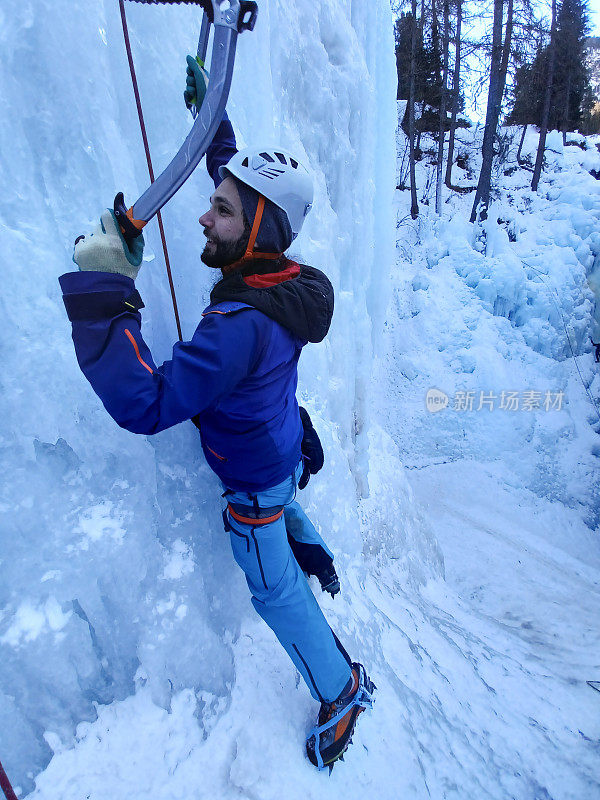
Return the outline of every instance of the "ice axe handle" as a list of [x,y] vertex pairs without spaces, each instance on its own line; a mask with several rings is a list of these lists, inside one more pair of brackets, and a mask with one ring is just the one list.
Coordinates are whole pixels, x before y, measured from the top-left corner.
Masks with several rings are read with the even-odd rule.
[[[246,30],[253,31],[258,15],[258,8],[257,3],[250,0],[240,0],[240,9],[238,25],[238,32],[241,33]],[[248,19],[246,18],[249,13]]]
[[113,208],[116,220],[119,225],[124,238],[130,248],[134,239],[141,234],[143,228],[146,222],[139,220],[134,220],[129,216],[127,208],[124,201],[124,194],[120,192],[115,196]]
[[[252,0],[239,0],[239,6],[240,8],[237,27],[238,33],[248,30],[252,31],[256,22],[258,11],[257,3]],[[214,24],[215,18],[214,4],[215,0],[201,0],[200,4],[203,8],[207,15],[210,23]],[[219,10],[227,11],[227,7]],[[217,9],[219,4],[217,1]],[[246,18],[249,13],[249,17]]]

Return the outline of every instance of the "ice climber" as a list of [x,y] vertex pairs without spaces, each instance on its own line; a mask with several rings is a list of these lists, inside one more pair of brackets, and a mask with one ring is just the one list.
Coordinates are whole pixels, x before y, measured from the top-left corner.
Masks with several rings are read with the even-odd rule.
[[[136,434],[153,434],[192,418],[200,430],[202,447],[208,464],[220,479],[227,505],[223,518],[237,564],[244,570],[255,609],[271,628],[321,706],[317,724],[307,739],[307,755],[315,766],[331,765],[347,748],[356,719],[373,687],[362,665],[352,661],[325,618],[303,573],[317,575],[323,589],[335,594],[339,589],[331,552],[295,499],[297,491],[322,464],[324,454],[307,413],[296,402],[298,358],[307,342],[320,342],[328,332],[333,312],[333,288],[321,271],[289,260],[284,254],[299,232],[313,201],[312,181],[307,170],[283,149],[257,146],[237,153],[233,129],[226,114],[207,152],[207,167],[216,187],[208,209],[199,219],[207,239],[201,258],[206,266],[222,271],[192,339],[174,345],[171,359],[157,367],[140,331],[142,302],[134,283],[141,265],[144,241],[141,235],[128,247],[111,210],[104,211],[94,232],[76,241],[73,258],[80,270],[60,276],[79,366],[111,416],[122,427]],[[203,76],[194,59],[188,58],[188,100]]]

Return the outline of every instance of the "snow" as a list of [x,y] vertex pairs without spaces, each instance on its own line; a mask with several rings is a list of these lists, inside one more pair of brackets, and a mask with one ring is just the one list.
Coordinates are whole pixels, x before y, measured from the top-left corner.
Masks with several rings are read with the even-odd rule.
[[[72,243],[121,189],[131,201],[147,186],[146,171],[115,3],[7,2],[0,12],[0,92],[11,123],[0,127],[0,243],[5,254],[0,445],[4,467],[0,495],[0,758],[20,796],[35,798],[258,798],[343,796],[586,800],[599,795],[600,696],[585,684],[600,674],[599,414],[600,381],[588,338],[600,339],[600,185],[588,172],[600,167],[596,136],[585,139],[585,150],[549,135],[545,171],[537,196],[527,189],[531,174],[514,162],[519,131],[506,129],[507,158],[494,172],[498,186],[486,225],[468,224],[472,194],[445,193],[441,220],[433,212],[433,168],[426,157],[418,167],[420,218],[410,221],[408,191],[396,192],[395,145],[401,159],[405,144],[397,126],[391,16],[387,1],[261,0],[257,29],[240,37],[229,107],[240,145],[277,140],[312,166],[316,201],[292,253],[329,273],[336,290],[335,322],[325,343],[304,350],[298,396],[309,409],[326,451],[326,466],[300,498],[335,554],[343,592],[335,601],[317,591],[327,617],[354,657],[364,661],[378,686],[374,711],[362,715],[347,759],[329,776],[316,772],[303,755],[304,739],[315,718],[315,704],[271,633],[255,614],[222,528],[218,482],[205,464],[191,424],[145,438],[122,431],[110,419],[78,371],[56,277],[71,267]],[[194,7],[130,4],[126,7],[155,170],[164,168],[191,125],[181,97],[185,55],[195,50],[199,19]],[[185,337],[192,334],[212,281],[197,259],[203,238],[197,222],[213,186],[201,167],[163,211]],[[144,299],[144,334],[157,360],[167,358],[176,335],[157,231],[152,225],[138,287]],[[461,130],[457,146],[467,169],[454,168],[453,183],[466,188],[477,178],[482,130]],[[535,157],[537,134],[529,130],[522,157]]]

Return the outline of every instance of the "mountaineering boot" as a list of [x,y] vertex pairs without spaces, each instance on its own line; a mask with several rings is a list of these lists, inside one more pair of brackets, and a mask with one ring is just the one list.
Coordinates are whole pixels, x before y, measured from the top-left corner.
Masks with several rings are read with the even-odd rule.
[[338,698],[330,703],[323,702],[319,712],[317,726],[311,730],[306,742],[307,755],[312,764],[320,769],[329,766],[331,772],[335,761],[343,759],[343,755],[350,742],[358,716],[364,709],[372,706],[375,686],[360,663],[352,663],[352,674],[349,683]]
[[320,572],[315,575],[319,581],[322,591],[331,593],[332,599],[340,590],[340,583],[333,563]]

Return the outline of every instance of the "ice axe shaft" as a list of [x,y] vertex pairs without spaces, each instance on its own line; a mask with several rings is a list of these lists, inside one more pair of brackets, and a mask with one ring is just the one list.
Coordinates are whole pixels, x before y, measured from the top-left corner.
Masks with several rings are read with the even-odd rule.
[[[197,51],[197,58],[200,62],[202,67],[204,67],[206,61],[206,57],[210,28],[210,22],[206,13],[203,16],[200,34],[199,37]],[[191,110],[192,117],[195,119],[198,113],[197,105],[193,104]]]

